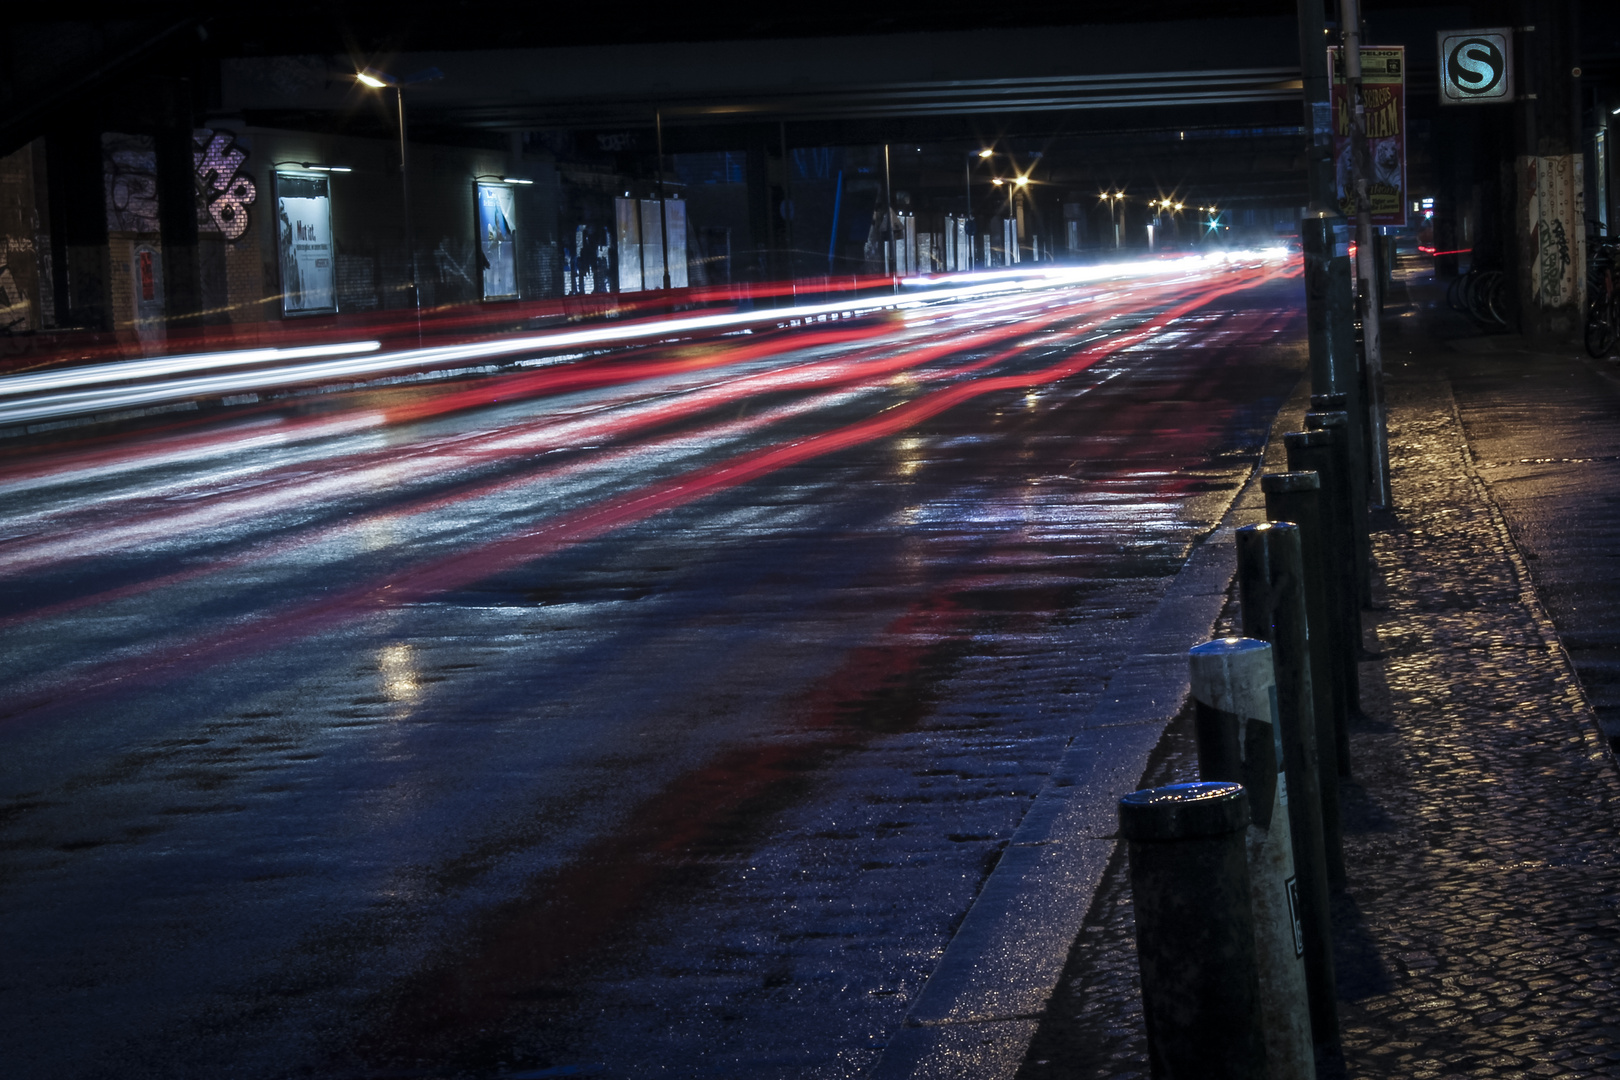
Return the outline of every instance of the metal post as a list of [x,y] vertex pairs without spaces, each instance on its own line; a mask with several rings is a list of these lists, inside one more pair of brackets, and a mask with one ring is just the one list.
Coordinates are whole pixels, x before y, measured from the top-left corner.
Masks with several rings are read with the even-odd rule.
[[885,260],[886,269],[891,273],[892,290],[898,292],[898,258],[894,248],[894,214],[889,143],[884,143],[884,171],[887,249]]
[[971,244],[973,239],[972,226],[971,165],[975,154],[970,153],[964,161],[964,181],[965,207],[961,234],[966,236],[969,244],[969,250],[964,266],[959,241],[957,246],[958,250],[958,269],[972,271],[973,263]]
[[1188,652],[1201,779],[1242,782],[1248,793],[1251,816],[1246,835],[1260,1003],[1270,1080],[1314,1080],[1315,1072],[1304,964],[1304,941],[1297,915],[1297,881],[1294,870],[1280,727],[1276,720],[1277,705],[1271,645],[1254,639],[1227,638],[1197,646]]
[[666,198],[663,167],[664,159],[662,137],[661,110],[655,110],[655,116],[657,167],[656,172],[660,222],[660,248],[662,256],[662,289],[667,291],[672,286],[669,271],[669,253]]
[[1370,525],[1365,477],[1358,475],[1353,463],[1357,431],[1347,411],[1343,407],[1319,409],[1313,395],[1313,411],[1306,414],[1305,419],[1307,430],[1330,430],[1334,435],[1334,450],[1346,488],[1346,496],[1351,514],[1351,538],[1353,542],[1356,580],[1356,598],[1360,607],[1367,608],[1371,606],[1371,576],[1372,562],[1370,538]]
[[[1340,636],[1333,652],[1337,680],[1343,688],[1346,716],[1360,714],[1359,662],[1362,648],[1361,619],[1356,586],[1353,510],[1341,458],[1334,445],[1336,438],[1334,431],[1320,428],[1302,432],[1285,433],[1284,440],[1289,470],[1317,472],[1323,486],[1320,507],[1324,529],[1329,609]],[[1349,757],[1347,731],[1341,733],[1339,764],[1342,775],[1348,775]]]
[[1319,1063],[1341,1055],[1339,1037],[1319,771],[1312,707],[1311,677],[1298,527],[1287,523],[1266,523],[1241,527],[1236,534],[1242,635],[1272,642],[1293,842],[1314,1045]]
[[1346,880],[1343,852],[1338,779],[1342,772],[1338,759],[1342,690],[1334,663],[1333,650],[1339,645],[1331,629],[1333,622],[1327,596],[1325,539],[1320,510],[1320,480],[1316,472],[1291,472],[1262,476],[1267,518],[1273,522],[1293,522],[1299,529],[1312,681],[1312,705],[1318,764],[1318,781],[1321,798],[1325,861],[1330,887],[1342,887]]
[[1366,131],[1366,116],[1360,56],[1361,34],[1360,0],[1341,0],[1341,23],[1344,29],[1343,54],[1352,103],[1351,136],[1352,178],[1355,190],[1358,253],[1356,263],[1367,382],[1367,407],[1371,438],[1369,468],[1372,500],[1382,509],[1390,505],[1387,437],[1383,396],[1381,329],[1381,284],[1374,245],[1369,185],[1371,169]]
[[[785,135],[785,121],[779,121],[779,143],[782,162],[783,194],[783,206],[778,210],[783,220],[784,247],[787,261],[787,277],[793,285],[793,293],[796,303],[796,278],[794,236],[794,216],[796,209],[793,204],[792,167]],[[667,244],[666,246],[666,266],[667,264]]]
[[404,221],[411,291],[417,328],[418,346],[422,345],[422,328],[419,283],[409,189],[408,176],[406,112],[404,106],[402,85],[395,84],[399,124],[399,132],[401,159],[401,177]]
[[1250,883],[1244,839],[1250,816],[1244,788],[1238,783],[1175,784],[1128,794],[1119,803],[1120,834],[1127,842],[1151,1076],[1164,1080],[1197,1077],[1207,1080],[1265,1080],[1265,1043],[1261,1028]]
[[1328,394],[1311,394],[1310,411],[1307,415],[1307,427],[1313,426],[1309,421],[1310,414],[1342,412],[1347,414],[1347,422],[1341,434],[1345,438],[1347,450],[1346,457],[1351,470],[1347,473],[1356,517],[1356,527],[1364,549],[1370,554],[1370,545],[1367,540],[1369,527],[1367,470],[1364,466],[1368,440],[1365,424],[1356,422],[1365,415],[1358,405],[1360,394],[1352,394],[1347,386],[1344,392]]

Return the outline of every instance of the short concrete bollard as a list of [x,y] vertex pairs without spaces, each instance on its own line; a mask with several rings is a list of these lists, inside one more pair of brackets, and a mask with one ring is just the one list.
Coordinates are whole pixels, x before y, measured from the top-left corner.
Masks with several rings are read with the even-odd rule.
[[1244,788],[1237,783],[1193,783],[1136,791],[1119,802],[1120,833],[1127,843],[1151,1075],[1158,1080],[1265,1080],[1267,1073],[1259,1001],[1245,835],[1250,815]]
[[1236,533],[1242,635],[1272,642],[1279,706],[1278,710],[1289,796],[1289,812],[1299,899],[1299,913],[1305,940],[1305,959],[1313,1038],[1319,1060],[1340,1053],[1328,887],[1304,597],[1298,527],[1288,522],[1243,526]]
[[1242,783],[1248,793],[1251,817],[1246,836],[1261,1013],[1270,1080],[1313,1080],[1316,1075],[1304,963],[1304,938],[1298,918],[1297,890],[1288,817],[1286,776],[1282,771],[1282,750],[1271,645],[1252,638],[1225,638],[1192,648],[1188,654],[1201,779]]
[[1293,522],[1299,529],[1304,577],[1313,702],[1327,867],[1331,886],[1341,886],[1345,883],[1338,779],[1349,771],[1339,763],[1339,746],[1347,747],[1345,690],[1336,650],[1344,647],[1336,620],[1331,615],[1327,598],[1325,537],[1319,514],[1319,478],[1315,472],[1290,472],[1262,476],[1268,520]]

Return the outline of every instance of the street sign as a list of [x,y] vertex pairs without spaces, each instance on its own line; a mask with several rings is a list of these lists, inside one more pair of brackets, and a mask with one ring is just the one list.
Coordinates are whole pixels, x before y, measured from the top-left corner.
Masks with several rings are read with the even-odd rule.
[[1512,102],[1515,98],[1512,70],[1512,27],[1437,32],[1438,41],[1441,103],[1449,105],[1481,103]]

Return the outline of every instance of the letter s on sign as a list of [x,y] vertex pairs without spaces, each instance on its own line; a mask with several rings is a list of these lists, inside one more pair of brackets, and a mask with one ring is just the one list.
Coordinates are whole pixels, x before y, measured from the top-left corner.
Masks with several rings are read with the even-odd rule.
[[1458,43],[1450,52],[1447,63],[1449,80],[1461,92],[1471,95],[1484,95],[1496,88],[1501,82],[1506,69],[1506,62],[1501,50],[1492,42],[1483,38],[1471,38]]

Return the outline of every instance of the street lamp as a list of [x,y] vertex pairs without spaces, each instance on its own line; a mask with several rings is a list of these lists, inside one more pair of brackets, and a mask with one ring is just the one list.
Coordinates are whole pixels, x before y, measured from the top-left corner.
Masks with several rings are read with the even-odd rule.
[[[992,148],[984,148],[976,151],[970,151],[966,156],[964,164],[964,180],[965,204],[963,232],[970,246],[965,268],[961,266],[960,242],[958,246],[958,268],[971,271],[972,267],[971,245],[972,239],[970,223],[972,219],[971,170],[974,159],[988,160],[996,153]],[[999,185],[1000,181],[994,181]]]
[[410,205],[408,178],[406,114],[403,98],[403,90],[405,86],[443,79],[443,73],[434,66],[401,79],[371,68],[366,68],[356,73],[357,82],[372,89],[393,88],[396,96],[401,161],[400,166],[405,229],[412,299],[417,318],[418,344],[421,344],[420,298],[416,255]]
[[[1105,190],[1100,196],[1100,201],[1107,201],[1110,206],[1110,216],[1115,235],[1117,250],[1122,246],[1122,219],[1125,194],[1123,190],[1111,193]],[[1117,203],[1119,214],[1115,213]]]

